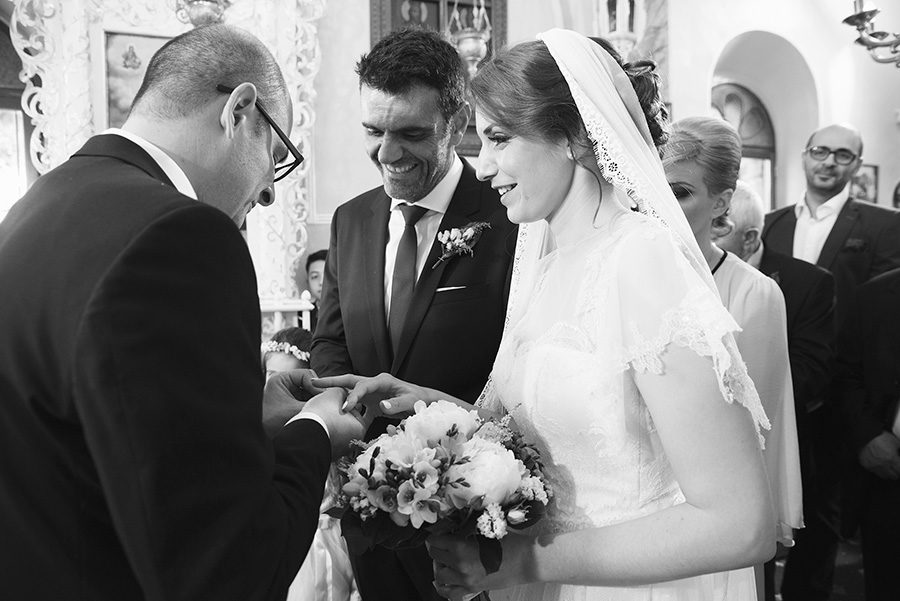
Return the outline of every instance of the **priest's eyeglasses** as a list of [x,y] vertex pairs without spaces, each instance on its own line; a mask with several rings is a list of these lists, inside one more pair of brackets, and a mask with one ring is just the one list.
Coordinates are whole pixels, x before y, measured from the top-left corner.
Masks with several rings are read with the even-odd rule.
[[[274,181],[276,182],[283,179],[288,175],[302,163],[304,158],[297,148],[283,131],[272,118],[257,99],[254,105],[279,138],[284,144],[288,150],[288,155],[280,163],[275,165],[274,174]],[[219,92],[229,94],[234,91],[234,88],[219,84],[216,87]]]
[[823,161],[827,159],[829,155],[834,155],[835,162],[840,165],[848,165],[858,158],[856,154],[849,150],[844,148],[832,149],[826,146],[813,146],[806,149],[807,154],[816,161]]

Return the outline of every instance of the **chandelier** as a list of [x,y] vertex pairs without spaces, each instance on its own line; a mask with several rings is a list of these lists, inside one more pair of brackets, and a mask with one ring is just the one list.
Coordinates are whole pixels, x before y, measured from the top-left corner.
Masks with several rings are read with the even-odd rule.
[[478,64],[486,57],[491,36],[491,26],[484,0],[475,0],[471,9],[471,22],[467,19],[465,7],[461,12],[458,7],[458,0],[454,0],[453,9],[448,20],[445,34],[456,47],[458,52],[467,64],[470,77],[476,75]]
[[232,4],[232,0],[176,0],[175,9],[177,18],[184,23],[189,23],[196,27],[224,22],[224,11]]
[[860,35],[855,42],[866,48],[874,61],[881,63],[893,63],[900,69],[900,34],[874,30],[873,19],[881,12],[877,8],[870,4],[867,11],[864,0],[854,0],[854,14],[844,19],[843,23],[855,27]]

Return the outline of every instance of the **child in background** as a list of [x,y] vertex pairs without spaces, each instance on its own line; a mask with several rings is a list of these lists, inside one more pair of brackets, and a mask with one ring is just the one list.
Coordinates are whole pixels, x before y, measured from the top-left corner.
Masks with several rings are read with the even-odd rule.
[[[309,254],[306,261],[307,284],[310,295],[310,300],[313,304],[314,308],[310,313],[310,331],[314,332],[316,326],[318,314],[318,309],[322,291],[324,276],[324,271],[327,251],[323,249]],[[302,323],[300,314],[298,316],[298,323]]]
[[311,333],[298,327],[291,327],[280,330],[274,334],[271,340],[262,344],[261,348],[262,356],[262,366],[267,380],[274,373],[297,369],[310,369],[309,354],[312,338]]
[[[289,590],[287,601],[361,601],[353,576],[346,544],[341,534],[340,521],[324,513],[334,505],[339,485],[339,477],[333,465],[325,486],[325,491],[320,511],[319,526],[308,554]],[[274,334],[271,340],[262,344],[262,365],[267,379],[274,373],[295,369],[309,369],[309,352],[312,339],[312,333],[297,326],[280,330]]]

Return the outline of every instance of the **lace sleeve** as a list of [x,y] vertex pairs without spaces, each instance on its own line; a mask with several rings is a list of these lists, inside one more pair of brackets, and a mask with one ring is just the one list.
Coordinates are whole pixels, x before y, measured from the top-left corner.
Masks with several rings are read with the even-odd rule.
[[[710,358],[723,397],[728,403],[737,402],[749,410],[760,433],[760,427],[769,430],[770,424],[734,340],[734,335],[740,328],[719,299],[690,266],[671,234],[646,217],[641,226],[624,235],[608,259],[614,284],[609,302],[612,314],[618,313],[621,326],[622,364],[635,370],[659,374],[664,373],[665,366],[661,357],[667,346],[673,344],[689,349],[701,356]],[[765,444],[761,433],[760,444]]]

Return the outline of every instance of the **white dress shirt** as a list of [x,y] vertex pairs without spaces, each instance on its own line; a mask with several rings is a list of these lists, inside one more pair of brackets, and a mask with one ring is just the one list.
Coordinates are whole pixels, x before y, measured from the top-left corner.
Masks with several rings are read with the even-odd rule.
[[197,196],[195,191],[189,180],[184,172],[173,159],[161,149],[145,139],[131,132],[118,128],[110,128],[101,133],[104,134],[111,134],[126,138],[139,146],[148,153],[159,166],[175,187],[180,193],[197,201]]
[[429,209],[415,225],[417,241],[416,273],[418,278],[422,271],[429,252],[437,235],[440,224],[453,196],[463,171],[463,166],[460,158],[455,154],[453,162],[445,177],[425,197],[413,203],[408,203],[401,199],[392,199],[390,216],[388,225],[389,231],[388,241],[385,248],[384,292],[385,296],[385,320],[390,314],[392,283],[393,272],[400,240],[406,225],[403,215],[398,207],[402,204],[412,204]]
[[796,204],[794,208],[797,221],[794,234],[793,251],[793,257],[815,264],[818,259],[826,239],[834,225],[838,215],[846,203],[849,197],[849,184],[843,190],[813,211],[808,205],[805,196],[802,203]]

